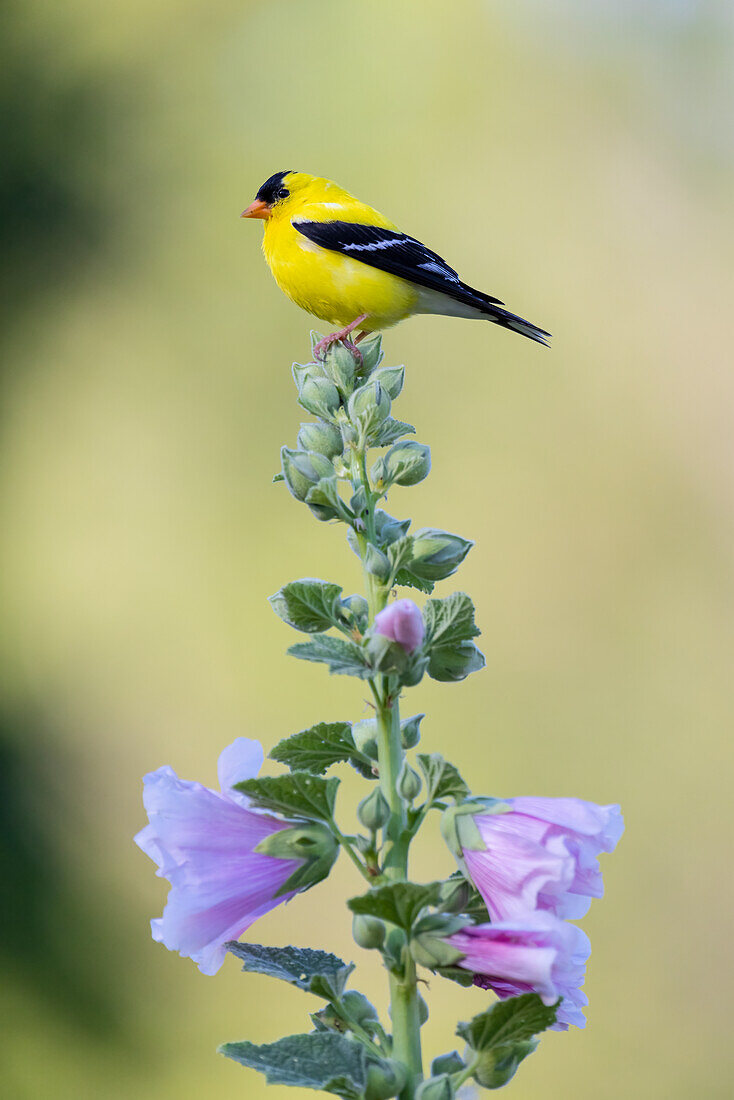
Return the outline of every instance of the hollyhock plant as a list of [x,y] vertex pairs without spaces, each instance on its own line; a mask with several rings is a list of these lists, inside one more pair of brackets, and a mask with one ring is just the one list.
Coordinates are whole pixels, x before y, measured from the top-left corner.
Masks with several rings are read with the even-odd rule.
[[398,599],[391,603],[376,615],[374,621],[374,628],[375,632],[386,637],[400,645],[407,653],[411,653],[422,644],[425,631],[423,618],[420,610],[411,599]]
[[582,1008],[589,1000],[580,989],[585,977],[585,966],[591,951],[589,939],[582,930],[545,912],[536,912],[517,919],[470,926],[446,938],[445,942],[462,954],[455,965],[472,973],[475,985],[492,989],[502,1000],[530,992],[537,993],[545,1005],[553,1005],[562,997],[552,1029],[567,1030],[570,1024],[584,1029],[585,1021]]
[[[313,334],[314,361],[292,366],[300,406],[317,419],[301,424],[296,450],[283,446],[277,476],[305,514],[341,530],[362,566],[363,590],[348,595],[338,583],[309,576],[287,582],[269,600],[274,613],[300,636],[288,654],[355,680],[360,719],[322,720],[285,737],[269,752],[280,773],[259,777],[262,751],[256,742],[239,739],[220,757],[220,793],[180,779],[167,767],[145,778],[144,799],[151,822],[136,839],[172,885],[163,917],[152,922],[154,937],[213,974],[229,950],[246,971],[269,976],[322,1000],[299,1033],[256,1044],[245,1040],[222,1045],[221,1053],[274,1082],[362,1100],[455,1100],[469,1080],[490,1090],[506,1085],[548,1028],[585,1027],[583,983],[590,949],[586,934],[562,918],[578,918],[603,891],[597,856],[613,849],[623,829],[619,808],[568,799],[474,797],[460,770],[443,756],[444,746],[463,745],[459,713],[432,751],[421,745],[423,714],[400,715],[404,702],[423,677],[452,684],[484,669],[472,599],[462,590],[434,596],[434,586],[454,574],[474,545],[470,540],[432,526],[410,532],[411,522],[387,514],[385,498],[425,479],[432,465],[427,445],[402,438],[416,429],[391,414],[405,382],[404,367],[383,367],[379,335],[359,339],[359,347]],[[257,917],[327,876],[338,851],[345,850],[360,884],[348,901],[355,944],[377,954],[389,986],[389,1011],[382,1015],[351,982],[354,964],[312,945],[271,946],[234,941]],[[466,1042],[463,1056],[452,1050],[425,1063],[421,1031],[430,1010],[419,992],[433,993],[419,968],[486,991],[487,1002],[454,1032]],[[437,814],[461,875],[433,854],[430,883],[411,882],[408,865],[414,842],[430,814]],[[355,783],[340,786],[339,768],[358,772],[363,789],[356,806],[343,805]],[[406,244],[352,236],[346,248],[406,250]],[[332,897],[321,922],[308,921],[306,931],[332,929]],[[279,173],[265,187],[279,202],[287,192]],[[295,681],[284,677],[277,684],[291,706]],[[256,533],[274,546],[267,513]],[[393,598],[401,587],[417,598]],[[472,743],[486,740],[487,732],[478,729]]]
[[572,798],[517,797],[501,801],[486,800],[486,810],[478,799],[478,810],[472,814],[467,806],[451,820],[445,819],[445,831],[463,869],[482,895],[492,920],[512,919],[535,909],[547,910],[564,919],[580,919],[589,910],[591,899],[603,896],[603,881],[597,857],[600,853],[613,851],[623,831],[624,825],[619,806],[597,804]]
[[288,881],[301,867],[304,860],[264,855],[257,849],[271,837],[294,828],[293,824],[251,809],[248,797],[231,788],[237,783],[256,776],[263,763],[263,749],[257,741],[239,737],[220,754],[218,768],[221,794],[196,782],[182,781],[170,767],[164,766],[144,777],[143,801],[150,823],[137,834],[135,842],[158,866],[158,875],[167,879],[172,885],[162,917],[151,921],[153,938],[183,956],[192,958],[204,974],[212,975],[220,968],[226,953],[225,944],[245,931],[253,922],[299,890],[287,890]]

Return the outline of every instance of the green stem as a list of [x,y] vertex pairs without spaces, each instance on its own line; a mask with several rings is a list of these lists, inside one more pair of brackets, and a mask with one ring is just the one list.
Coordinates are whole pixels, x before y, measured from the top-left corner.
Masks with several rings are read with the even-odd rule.
[[[385,830],[383,873],[387,881],[402,882],[407,881],[409,836],[406,832],[406,805],[398,790],[397,783],[404,757],[401,736],[398,698],[391,696],[387,678],[381,676],[370,682],[375,701],[378,730],[378,761],[381,790],[390,808],[391,816]],[[400,1095],[400,1100],[412,1100],[415,1088],[423,1076],[420,1028],[420,1010],[415,963],[407,952],[402,974],[390,973],[389,979],[393,1033],[393,1057],[404,1064],[409,1072],[408,1082]],[[387,603],[389,589],[367,571],[364,564],[368,542],[375,543],[374,498],[367,471],[365,448],[361,447],[352,456],[352,475],[354,483],[361,483],[368,503],[366,534],[357,534],[357,540],[362,560],[370,624]]]
[[347,854],[360,873],[371,886],[373,883],[373,879],[363,862],[354,850],[348,838],[341,833],[338,829],[334,828],[332,830],[337,841]]

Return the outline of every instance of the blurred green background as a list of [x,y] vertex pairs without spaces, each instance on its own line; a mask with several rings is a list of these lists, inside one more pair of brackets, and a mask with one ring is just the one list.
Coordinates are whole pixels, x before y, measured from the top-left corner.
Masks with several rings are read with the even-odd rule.
[[[732,897],[730,858],[734,630],[731,312],[734,20],[725,2],[541,2],[131,0],[117,8],[83,0],[18,0],[3,5],[1,221],[5,245],[0,376],[0,821],[2,825],[2,1093],[9,1098],[263,1098],[262,1080],[214,1053],[220,1040],[266,1041],[304,1026],[310,999],[227,964],[215,979],[151,942],[147,920],[161,911],[165,888],[130,838],[142,825],[141,774],[168,762],[184,777],[214,783],[217,753],[238,734],[273,742],[315,721],[365,715],[359,684],[285,658],[291,637],[264,599],[288,579],[315,574],[358,589],[358,568],[336,528],[318,524],[270,479],[300,420],[288,367],[307,356],[310,319],[281,297],[260,256],[260,226],[237,218],[267,175],[291,167],[335,178],[448,258],[467,278],[556,335],[552,352],[488,325],[419,317],[386,336],[387,363],[406,362],[409,379],[397,410],[433,448],[434,474],[421,487],[392,494],[391,511],[477,539],[458,580],[476,600],[488,670],[461,685],[420,684],[407,705],[426,712],[424,747],[449,753],[481,793],[570,795],[623,803],[628,833],[604,867],[608,894],[584,922],[593,940],[587,1031],[548,1035],[510,1087],[513,1098],[730,1097],[733,1065],[728,1016]],[[251,939],[321,945],[354,957],[343,899],[360,888],[345,861],[329,882],[254,926]],[[433,980],[427,1052],[453,1049],[452,1025],[486,1004],[486,995]],[[415,870],[426,878],[452,868],[435,830],[421,844]],[[383,1004],[383,977],[372,955],[357,951],[364,990]],[[343,803],[356,798],[360,781],[345,774]]]

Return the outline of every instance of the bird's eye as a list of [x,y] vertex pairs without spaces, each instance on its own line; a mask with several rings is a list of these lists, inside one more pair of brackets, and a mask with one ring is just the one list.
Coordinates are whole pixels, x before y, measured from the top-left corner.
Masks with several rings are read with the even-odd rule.
[[289,194],[288,190],[284,188],[280,188],[276,193],[276,198],[281,199],[285,199]]

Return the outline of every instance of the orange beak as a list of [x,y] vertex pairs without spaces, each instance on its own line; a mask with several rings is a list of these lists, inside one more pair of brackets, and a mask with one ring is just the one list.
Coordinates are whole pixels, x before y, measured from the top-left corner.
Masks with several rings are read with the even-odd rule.
[[244,218],[256,218],[266,220],[271,217],[272,210],[270,205],[262,200],[256,199],[248,208],[244,210],[240,216]]

